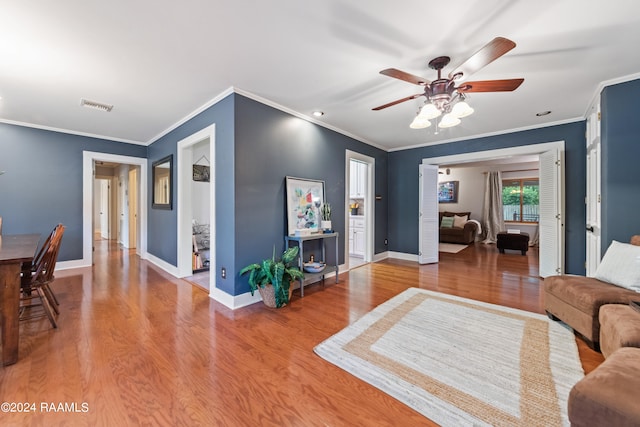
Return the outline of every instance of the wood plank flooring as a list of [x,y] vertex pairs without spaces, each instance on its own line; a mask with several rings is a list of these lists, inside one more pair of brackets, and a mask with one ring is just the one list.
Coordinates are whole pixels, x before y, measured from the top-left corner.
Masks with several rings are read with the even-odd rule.
[[[0,402],[35,403],[35,412],[0,413],[1,426],[47,425],[96,426],[215,426],[366,426],[433,425],[427,419],[380,391],[317,357],[312,348],[383,302],[409,287],[418,287],[526,310],[544,313],[535,249],[523,256],[516,252],[500,255],[495,247],[477,244],[457,254],[441,254],[440,264],[419,266],[416,262],[389,260],[363,266],[341,275],[340,282],[308,286],[302,299],[295,293],[290,306],[275,311],[259,304],[233,311],[210,299],[203,289],[172,277],[127,251],[107,249],[105,241],[96,253],[95,267],[58,272],[53,287],[62,305],[57,330],[51,329],[46,318],[21,324],[19,363],[0,369]],[[604,359],[578,340],[583,366],[588,373]]]

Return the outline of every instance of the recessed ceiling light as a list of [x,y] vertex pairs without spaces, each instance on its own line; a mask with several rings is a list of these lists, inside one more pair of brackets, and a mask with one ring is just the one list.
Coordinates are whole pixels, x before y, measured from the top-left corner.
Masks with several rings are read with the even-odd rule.
[[324,112],[320,111],[313,111],[312,115],[313,114],[316,117],[320,117],[324,115]]
[[537,113],[536,112],[536,116],[540,117],[545,116],[551,114],[551,111],[549,110],[545,111]]

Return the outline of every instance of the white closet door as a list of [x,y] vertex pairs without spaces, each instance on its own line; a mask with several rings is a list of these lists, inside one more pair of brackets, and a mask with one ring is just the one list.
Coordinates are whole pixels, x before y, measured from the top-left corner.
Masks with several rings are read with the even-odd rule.
[[539,179],[540,191],[539,250],[539,274],[542,278],[564,273],[564,227],[563,196],[562,192],[563,186],[563,160],[562,153],[558,150],[551,150],[541,154],[539,159],[540,163],[540,175]]
[[420,195],[419,200],[419,263],[423,264],[430,263],[437,263],[439,260],[438,255],[438,243],[439,239],[438,226],[438,206],[437,193],[438,167],[434,165],[421,164],[419,168],[419,191]]
[[587,121],[587,195],[586,202],[587,206],[586,229],[586,275],[592,277],[595,275],[601,259],[601,156],[600,129],[600,118],[599,103],[595,104]]

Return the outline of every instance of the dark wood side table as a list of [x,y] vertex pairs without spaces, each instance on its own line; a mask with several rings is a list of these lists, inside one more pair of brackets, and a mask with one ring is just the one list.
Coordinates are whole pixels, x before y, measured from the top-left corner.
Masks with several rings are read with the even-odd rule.
[[2,362],[4,366],[16,363],[18,359],[19,335],[19,313],[21,280],[20,275],[23,265],[30,265],[34,257],[40,238],[39,234],[24,234],[22,235],[0,235],[0,314],[2,349]]

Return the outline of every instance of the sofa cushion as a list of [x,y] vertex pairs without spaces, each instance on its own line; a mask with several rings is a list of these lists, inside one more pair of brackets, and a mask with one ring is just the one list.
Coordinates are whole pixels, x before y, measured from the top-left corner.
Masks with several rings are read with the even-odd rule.
[[640,347],[640,312],[638,312],[628,305],[618,304],[608,304],[602,306],[599,311],[600,331],[600,345],[602,354],[606,357],[608,357],[621,347]]
[[[552,276],[544,279],[544,284],[545,292],[550,293],[584,313],[597,318],[600,307],[605,304],[627,304],[632,300],[635,293],[626,289],[592,278],[574,275],[563,275],[559,276]],[[571,325],[566,319],[561,319]]]
[[595,277],[600,280],[638,292],[640,292],[640,246],[623,243],[614,240],[607,250],[596,272]]
[[640,426],[640,405],[638,405],[638,390],[640,390],[640,348],[625,347],[616,351],[597,368],[588,374],[573,387],[568,397],[568,417],[573,427],[592,426]]
[[449,228],[453,227],[454,223],[454,217],[444,216],[443,215],[441,222],[440,227],[445,228]]
[[453,217],[454,219],[453,223],[453,227],[459,228],[463,228],[464,226],[468,220],[468,216],[464,215],[464,216],[455,215]]
[[443,216],[456,216],[454,215],[463,216],[467,216],[467,218],[470,218],[470,212],[455,212],[445,211],[441,214],[443,214]]

